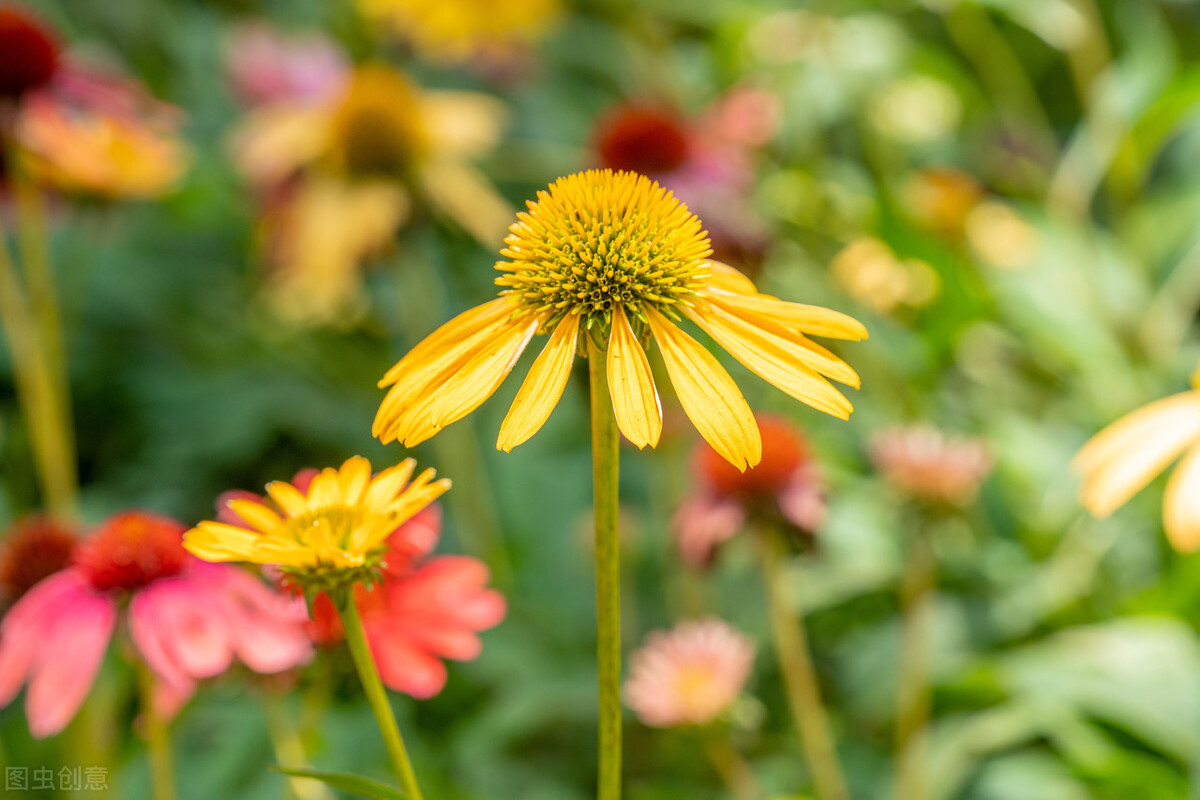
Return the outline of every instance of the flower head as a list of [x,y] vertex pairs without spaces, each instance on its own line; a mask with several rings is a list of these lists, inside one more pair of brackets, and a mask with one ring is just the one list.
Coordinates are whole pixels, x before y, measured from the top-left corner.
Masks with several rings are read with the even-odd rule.
[[427,469],[411,481],[416,461],[407,460],[372,477],[369,461],[356,455],[345,462],[340,469],[327,468],[312,478],[305,492],[288,482],[277,481],[267,485],[267,492],[277,511],[256,500],[235,498],[226,504],[245,524],[205,521],[187,533],[183,543],[192,554],[209,561],[238,561],[277,566],[298,585],[311,592],[339,590],[355,583],[376,581],[382,569],[389,536],[396,528],[450,488],[448,479],[434,480],[435,470]]
[[913,497],[923,501],[951,506],[963,506],[973,500],[983,480],[991,469],[992,461],[983,442],[975,438],[950,436],[930,425],[921,424],[887,430],[876,435],[871,442],[870,456],[876,467],[892,485]]
[[615,416],[622,433],[637,447],[657,444],[662,425],[660,404],[643,342],[656,340],[685,412],[716,451],[740,469],[759,462],[762,442],[749,407],[723,366],[678,324],[689,319],[753,371],[795,398],[844,419],[853,407],[825,378],[857,386],[859,377],[841,359],[808,339],[805,333],[855,340],[867,336],[864,327],[852,318],[823,308],[789,303],[759,293],[747,278],[730,267],[708,260],[709,246],[699,220],[671,194],[645,176],[597,169],[559,179],[517,216],[498,264],[500,297],[454,318],[421,342],[383,377],[379,385],[391,387],[377,414],[373,430],[384,442],[398,440],[411,447],[474,410],[500,385],[536,332],[549,333],[549,342],[532,367],[501,428],[497,446],[507,452],[536,433],[561,397],[577,350],[591,348],[604,356]]
[[1094,436],[1076,455],[1072,467],[1082,478],[1082,502],[1089,512],[1098,517],[1107,517],[1144,487],[1182,454],[1183,458],[1167,483],[1163,504],[1163,520],[1167,538],[1176,550],[1186,553],[1200,548],[1200,389],[1194,389],[1149,404],[1116,421]]
[[18,600],[43,579],[71,565],[78,538],[73,529],[53,518],[35,515],[24,518],[16,523],[5,533],[3,547],[0,551],[0,608]]
[[5,54],[0,61],[0,96],[15,97],[40,88],[50,82],[59,67],[59,46],[52,32],[27,10],[6,4],[0,6],[0,53]]
[[629,678],[624,688],[626,702],[644,724],[655,727],[698,726],[709,724],[730,708],[739,695],[753,668],[754,646],[745,636],[717,618],[681,623],[670,631],[656,631],[647,636],[645,643],[632,657]]
[[8,705],[27,680],[26,712],[31,731],[37,738],[57,734],[77,712],[94,681],[120,617],[125,617],[134,650],[154,674],[160,714],[170,714],[193,693],[197,682],[228,670],[236,657],[256,672],[275,673],[302,664],[312,656],[295,604],[243,571],[230,566],[206,564],[190,556],[182,547],[183,526],[173,520],[142,512],[127,512],[110,518],[76,550],[74,564],[47,577],[15,603],[0,623],[0,705]]
[[612,110],[598,120],[594,135],[597,149],[604,166],[616,170],[624,170],[655,176],[673,171],[684,164],[691,146],[691,137],[676,115],[656,108],[630,105],[622,105]]
[[750,518],[784,521],[805,536],[812,536],[822,524],[825,514],[824,482],[806,440],[798,428],[785,418],[759,414],[756,419],[763,436],[763,456],[759,464],[744,471],[738,471],[706,444],[697,445],[693,457],[693,471],[696,477],[696,491],[682,502],[673,519],[673,526],[681,558],[690,566],[700,568],[712,565],[718,547],[742,530]]
[[551,26],[560,13],[559,0],[443,0],[433,3],[416,0],[358,0],[358,6],[364,16],[387,27],[413,44],[428,59],[444,63],[461,63],[473,60],[495,61],[504,60],[523,47],[528,47]]

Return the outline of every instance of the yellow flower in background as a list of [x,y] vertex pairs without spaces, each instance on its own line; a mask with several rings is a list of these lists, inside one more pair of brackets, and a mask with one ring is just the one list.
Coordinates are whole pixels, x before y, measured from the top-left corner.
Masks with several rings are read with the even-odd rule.
[[148,118],[96,108],[86,109],[70,107],[47,97],[30,98],[18,116],[15,136],[21,159],[36,178],[64,192],[85,194],[112,199],[156,198],[173,188],[181,179],[188,165],[186,150],[167,117]]
[[246,523],[245,527],[207,520],[185,534],[184,547],[202,560],[217,562],[230,561],[277,565],[306,587],[320,580],[334,586],[368,578],[380,565],[390,533],[451,487],[448,479],[434,480],[435,470],[427,469],[411,481],[416,461],[409,459],[372,477],[370,463],[363,457],[351,457],[339,469],[327,468],[313,478],[306,493],[287,482],[277,481],[267,485],[267,493],[279,512],[256,500],[238,499],[228,500],[228,508]]
[[480,57],[501,57],[535,42],[561,15],[559,0],[440,0],[434,3],[423,0],[357,0],[362,15],[409,41],[425,57],[436,62],[461,63]]
[[682,406],[703,437],[725,458],[742,470],[761,460],[761,440],[755,420],[737,386],[715,357],[676,324],[689,319],[748,368],[796,399],[837,417],[848,418],[853,406],[826,378],[857,387],[858,375],[840,359],[804,334],[860,341],[868,335],[861,323],[841,313],[759,294],[750,280],[732,268],[709,260],[709,244],[700,222],[683,204],[649,178],[633,173],[595,170],[560,178],[516,217],[498,265],[500,297],[455,317],[422,341],[385,375],[379,386],[391,386],[376,416],[373,433],[386,443],[396,439],[411,447],[477,408],[503,381],[536,332],[549,333],[549,341],[532,366],[501,428],[497,447],[508,452],[540,429],[563,393],[576,353],[587,350],[586,336],[604,356],[615,417],[622,433],[638,447],[655,446],[662,430],[661,410],[644,343],[655,340]]
[[849,244],[835,256],[830,266],[831,277],[849,295],[878,313],[889,313],[901,306],[916,308],[925,306],[936,298],[940,290],[940,281],[936,272],[926,262],[916,259],[901,260],[883,241],[869,237],[860,237]]
[[1085,508],[1096,517],[1104,518],[1121,506],[1182,455],[1182,460],[1168,481],[1163,502],[1164,529],[1170,543],[1179,552],[1191,552],[1200,547],[1200,374],[1199,370],[1193,378],[1193,389],[1149,404],[1123,417],[1094,436],[1077,454],[1072,465],[1083,479],[1081,497]]
[[[234,135],[234,158],[240,172],[261,189],[281,188],[282,202],[265,218],[273,268],[269,296],[277,311],[296,322],[324,323],[343,315],[359,294],[361,261],[390,244],[397,229],[405,223],[415,195],[489,247],[502,236],[513,209],[470,162],[491,150],[499,139],[505,116],[503,104],[490,96],[469,92],[424,90],[385,65],[362,66],[347,77],[344,90],[318,102],[303,100],[275,102],[252,110]],[[288,183],[299,174],[296,186]]]

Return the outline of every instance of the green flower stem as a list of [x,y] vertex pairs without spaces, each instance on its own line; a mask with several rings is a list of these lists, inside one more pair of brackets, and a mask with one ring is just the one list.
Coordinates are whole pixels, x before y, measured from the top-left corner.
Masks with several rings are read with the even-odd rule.
[[150,766],[150,771],[153,800],[175,800],[175,792],[173,760],[167,720],[160,715],[155,707],[154,696],[154,676],[146,664],[138,664],[138,671],[142,722],[143,726],[142,732],[146,742]]
[[46,506],[56,513],[71,514],[75,506],[75,463],[58,408],[53,370],[45,353],[37,322],[8,250],[7,242],[0,235],[0,322],[11,358],[19,400],[29,433],[34,463]]
[[784,680],[788,701],[800,735],[801,745],[812,774],[816,795],[823,800],[846,800],[849,796],[837,753],[830,723],[822,701],[816,673],[809,647],[802,614],[790,606],[784,586],[786,571],[784,543],[775,530],[761,530],[759,539],[776,655]]
[[339,613],[345,630],[346,642],[385,743],[394,772],[402,790],[413,800],[424,800],[418,782],[369,647],[353,595],[353,591],[347,591],[343,602],[338,603]]
[[45,411],[54,430],[52,442],[56,452],[54,496],[47,498],[53,510],[72,515],[76,511],[78,484],[75,450],[75,435],[71,410],[68,370],[59,304],[51,262],[45,205],[41,191],[21,167],[12,169],[22,266],[28,289],[29,306],[37,327],[43,358],[48,362],[46,368],[52,405]]
[[597,654],[599,682],[599,767],[597,800],[619,800],[621,795],[622,711],[620,692],[621,670],[620,593],[620,556],[618,526],[618,490],[619,438],[607,381],[605,356],[588,337],[593,465],[597,608]]
[[907,558],[901,586],[901,630],[898,683],[896,736],[897,770],[896,781],[897,797],[918,798],[925,796],[924,747],[930,714],[930,657],[934,592],[936,581],[936,562],[928,541],[919,530],[910,535]]
[[705,741],[705,750],[710,760],[732,795],[737,800],[763,800],[766,796],[749,765],[741,755],[731,744],[727,738],[719,735],[709,735]]
[[[269,737],[279,765],[286,768],[309,768],[299,726],[290,717],[284,695],[271,691],[265,696],[264,709]],[[331,791],[320,781],[292,776],[287,779],[288,789],[285,800],[336,800]]]

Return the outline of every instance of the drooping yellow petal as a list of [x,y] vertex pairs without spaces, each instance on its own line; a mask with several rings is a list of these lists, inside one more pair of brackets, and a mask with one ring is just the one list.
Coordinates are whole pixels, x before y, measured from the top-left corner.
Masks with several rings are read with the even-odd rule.
[[205,521],[186,533],[184,539],[186,549],[201,559],[213,562],[251,560],[261,536],[255,533],[233,525],[212,521]]
[[506,105],[496,97],[483,93],[463,91],[427,91],[422,91],[418,99],[420,115],[433,156],[457,159],[477,158],[492,150],[500,141],[508,114]]
[[700,312],[697,308],[684,312],[741,363],[767,381],[791,396],[817,409],[846,420],[854,408],[851,403],[823,377],[797,357],[793,350],[781,347],[770,338],[753,335],[747,337],[742,327],[730,325],[722,315]]
[[515,310],[516,304],[511,298],[500,297],[464,312],[445,323],[424,339],[390,369],[377,384],[381,388],[394,384],[420,364],[426,362],[445,350],[447,345],[471,336],[505,318]]
[[268,532],[273,530],[281,524],[280,516],[264,504],[255,500],[237,498],[227,502],[226,506],[235,514],[247,523],[249,527],[261,532]]
[[1197,441],[1200,436],[1200,407],[1194,399],[1176,397],[1154,403],[1122,419],[1103,431],[1076,456],[1075,467],[1081,471],[1083,479],[1081,498],[1086,509],[1097,517],[1105,517],[1121,506],[1165,469],[1185,449]]
[[448,216],[485,247],[493,248],[502,242],[515,210],[478,169],[462,163],[447,161],[431,161],[422,165],[417,176],[422,189],[434,207]]
[[579,324],[578,314],[572,314],[561,320],[551,335],[546,346],[536,359],[503,421],[497,441],[497,448],[507,452],[528,439],[541,428],[560,399],[568,380],[576,352]]
[[752,412],[735,383],[713,355],[695,340],[652,309],[645,307],[644,312],[652,332],[661,350],[668,373],[684,410],[702,436],[722,457],[741,470],[758,463],[762,456],[762,444],[759,430]]
[[707,282],[708,286],[723,289],[730,292],[753,295],[757,293],[757,289],[752,281],[740,271],[724,263],[710,259],[708,263],[711,273]]
[[607,358],[607,374],[614,411],[618,426],[627,439],[639,448],[657,445],[662,429],[661,407],[648,360],[642,347],[633,333],[622,306],[614,306]]
[[468,414],[489,397],[507,376],[539,326],[541,321],[532,315],[512,322],[496,337],[455,372],[453,381],[446,384],[437,391],[428,393],[420,402],[405,413],[398,422],[400,437],[408,448],[427,439],[441,429]]
[[296,170],[318,158],[326,147],[329,128],[326,109],[297,104],[268,106],[248,114],[233,134],[231,145],[233,160],[239,171],[252,182],[265,185],[279,182]]
[[1200,418],[1200,392],[1186,391],[1148,404],[1126,415],[1097,433],[1081,448],[1072,461],[1072,468],[1083,475],[1096,471],[1113,458],[1130,450],[1156,431],[1184,430],[1191,429]]
[[716,298],[712,298],[699,313],[719,318],[728,329],[736,331],[741,338],[761,349],[773,349],[785,351],[812,370],[857,389],[861,382],[857,373],[835,354],[771,318],[753,314],[742,315],[726,307]]
[[1163,510],[1165,531],[1169,541],[1178,552],[1191,553],[1200,548],[1200,446],[1195,445],[1184,457],[1171,476],[1166,487]]
[[868,332],[862,323],[850,316],[824,307],[788,302],[763,294],[751,294],[728,291],[720,288],[714,288],[705,292],[709,297],[736,312],[771,318],[808,334],[830,338],[857,341],[868,338]]

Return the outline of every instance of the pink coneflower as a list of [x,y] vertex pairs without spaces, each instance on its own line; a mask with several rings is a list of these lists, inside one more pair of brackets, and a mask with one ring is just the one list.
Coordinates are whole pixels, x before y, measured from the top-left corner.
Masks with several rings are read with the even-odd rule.
[[[477,658],[483,647],[477,633],[497,626],[506,616],[506,602],[499,592],[485,588],[491,574],[483,563],[470,557],[446,556],[427,558],[440,539],[441,511],[438,505],[429,505],[390,534],[380,584],[370,589],[360,584],[355,587],[355,597],[365,632],[383,682],[390,688],[422,700],[437,695],[446,684],[447,674],[443,659],[467,661]],[[317,645],[337,645],[345,636],[335,606],[324,592],[315,598],[307,631]],[[233,525],[244,524],[225,504],[232,498],[264,500],[247,492],[227,492],[218,501],[220,519]],[[290,483],[305,493],[318,470],[309,469],[299,472]]]
[[94,682],[119,619],[125,619],[133,645],[155,677],[159,714],[169,714],[193,693],[199,680],[214,677],[230,668],[235,657],[258,673],[276,673],[309,661],[312,651],[295,604],[238,568],[201,562],[182,548],[183,524],[144,512],[127,512],[112,517],[77,547],[73,564],[40,582],[14,605],[0,624],[0,706],[9,704],[27,681],[26,712],[31,734],[40,738],[57,734],[74,717]]
[[748,638],[721,620],[707,619],[681,623],[670,631],[656,631],[648,635],[643,646],[632,655],[629,679],[624,686],[626,703],[645,725],[657,727],[709,724],[730,708],[741,692],[752,670],[755,648]]
[[871,439],[870,459],[888,482],[901,491],[917,499],[936,504],[962,506],[972,501],[993,463],[983,442],[978,438],[950,436],[927,423],[895,428],[877,434]]
[[5,608],[18,600],[43,579],[71,565],[78,538],[73,529],[61,521],[41,515],[32,515],[17,521],[4,535],[0,555],[0,608]]
[[711,565],[718,547],[738,533],[752,517],[784,521],[810,537],[820,526],[826,513],[823,481],[806,440],[794,424],[784,418],[770,415],[757,415],[757,420],[762,436],[762,461],[741,473],[703,442],[696,446],[692,461],[697,491],[680,505],[673,522],[680,555],[688,565],[699,568]]

